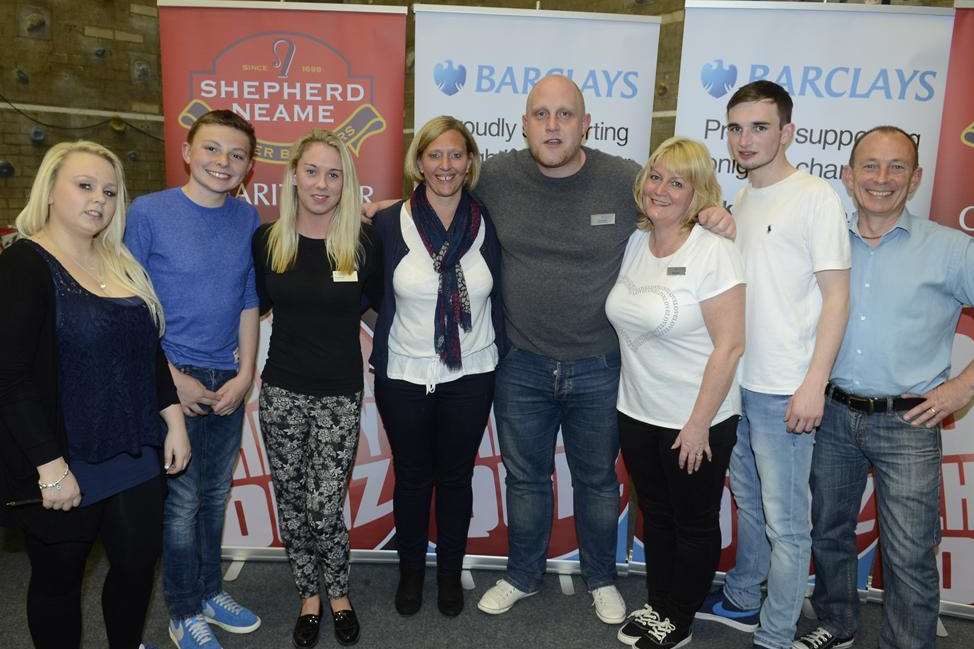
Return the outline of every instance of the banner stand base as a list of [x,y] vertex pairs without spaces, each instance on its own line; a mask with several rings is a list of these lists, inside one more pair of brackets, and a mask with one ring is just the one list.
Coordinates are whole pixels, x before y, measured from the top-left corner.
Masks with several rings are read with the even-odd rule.
[[[237,578],[245,562],[250,560],[271,561],[288,561],[284,548],[256,548],[223,546],[222,551],[222,559],[232,561],[223,580],[232,581]],[[506,571],[507,557],[480,555],[465,555],[462,568],[467,573],[470,569]],[[352,549],[350,555],[350,563],[398,563],[397,551],[391,550],[366,550]],[[580,565],[578,561],[562,559],[548,559],[545,572],[563,575],[573,575],[580,574]],[[616,562],[617,576],[627,576],[630,572],[630,564]],[[426,566],[431,567],[436,566],[435,555],[427,555]]]
[[223,581],[227,582],[231,582],[237,579],[244,565],[245,561],[241,560],[233,560],[223,576]]

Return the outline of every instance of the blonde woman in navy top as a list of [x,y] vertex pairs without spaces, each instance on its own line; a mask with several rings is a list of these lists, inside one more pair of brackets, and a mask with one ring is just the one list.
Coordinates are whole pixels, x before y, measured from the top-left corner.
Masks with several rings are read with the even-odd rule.
[[34,181],[28,202],[15,223],[24,238],[0,254],[0,285],[6,314],[0,321],[0,337],[7,346],[0,358],[0,499],[0,523],[23,528],[32,571],[27,594],[27,619],[34,645],[40,649],[74,649],[81,643],[81,585],[88,553],[97,538],[103,543],[110,566],[101,595],[108,648],[139,649],[162,539],[165,475],[184,470],[191,454],[184,419],[159,339],[164,327],[163,311],[147,275],[122,242],[126,197],[121,162],[110,150],[89,141],[56,144],[46,153]]

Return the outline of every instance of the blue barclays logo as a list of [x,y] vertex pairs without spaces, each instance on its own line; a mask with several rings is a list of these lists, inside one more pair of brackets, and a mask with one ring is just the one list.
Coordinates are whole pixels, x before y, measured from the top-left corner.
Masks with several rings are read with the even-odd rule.
[[725,95],[736,84],[737,76],[737,67],[732,64],[726,67],[722,59],[716,59],[713,64],[709,63],[705,64],[701,71],[700,77],[704,88],[708,94],[715,98],[719,98]]
[[455,65],[451,59],[444,62],[438,63],[434,66],[433,75],[436,87],[442,92],[448,96],[452,96],[461,90],[464,86],[466,82],[466,67],[462,65]]
[[[742,78],[742,84],[764,79],[773,81],[783,87],[793,96],[802,97],[867,99],[928,102],[935,97],[936,91],[933,85],[937,76],[937,70],[925,70],[894,68],[869,68],[844,66],[826,67],[810,65],[768,65],[756,63],[740,69],[746,70],[746,81]],[[724,60],[719,58],[702,66],[700,77],[704,90],[715,99],[723,97],[734,87],[738,79],[738,67],[733,64],[725,65]]]
[[[634,70],[616,70],[598,69],[580,70],[558,67],[545,68],[530,66],[496,66],[488,64],[478,64],[470,66],[475,73],[472,89],[475,93],[526,95],[540,79],[549,75],[563,75],[574,81],[585,95],[603,98],[631,99],[637,97],[639,90],[638,86],[639,72]],[[436,87],[447,96],[456,94],[466,86],[468,68],[449,59],[434,65],[433,76]]]
[[639,72],[634,70],[616,70],[600,69],[578,70],[571,68],[554,67],[545,69],[531,66],[509,66],[497,67],[486,64],[481,64],[476,67],[477,72],[475,92],[482,93],[526,95],[541,78],[551,75],[562,75],[574,81],[584,95],[602,98],[632,99],[638,96],[638,86]]

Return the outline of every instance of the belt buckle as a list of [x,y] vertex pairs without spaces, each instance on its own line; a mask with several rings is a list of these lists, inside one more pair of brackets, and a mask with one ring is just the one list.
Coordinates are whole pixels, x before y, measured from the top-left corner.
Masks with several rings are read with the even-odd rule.
[[[853,408],[871,415],[875,413],[875,400],[871,398],[867,398],[849,395],[849,403]],[[858,406],[857,404],[863,404],[862,406]]]

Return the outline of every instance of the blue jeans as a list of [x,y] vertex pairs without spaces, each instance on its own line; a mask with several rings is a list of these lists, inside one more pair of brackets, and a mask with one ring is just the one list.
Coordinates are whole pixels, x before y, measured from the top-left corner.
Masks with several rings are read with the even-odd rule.
[[[164,594],[171,618],[180,619],[200,613],[202,601],[222,591],[221,547],[226,506],[230,492],[233,469],[239,454],[244,410],[242,406],[228,416],[210,414],[185,418],[193,457],[184,473],[168,479],[168,493],[165,504],[163,535],[163,580]],[[236,371],[194,367],[179,367],[181,371],[199,381],[208,389],[214,391],[236,375]]]
[[940,593],[935,551],[940,541],[939,493],[941,482],[941,428],[915,428],[902,420],[902,411],[867,415],[828,398],[814,453],[811,478],[813,531],[812,536],[816,570],[816,582],[812,601],[821,625],[839,637],[851,637],[858,631],[857,556],[855,529],[868,469],[873,466],[882,552],[884,587],[883,618],[879,646],[884,649],[934,649]]
[[507,472],[506,481],[509,550],[507,580],[523,592],[536,592],[542,583],[551,528],[553,505],[552,479],[556,438],[560,426],[572,481],[576,532],[580,549],[581,572],[590,591],[614,582],[615,558],[619,495],[615,464],[619,449],[616,403],[620,366],[619,352],[564,363],[513,347],[497,368],[494,408],[502,457]]
[[[742,388],[742,417],[738,427],[736,444],[730,462],[731,489],[738,507],[738,535],[735,567],[726,575],[724,592],[733,604],[746,609],[760,609],[760,625],[754,636],[754,643],[770,649],[791,649],[806,589],[811,551],[811,531],[809,477],[814,444],[814,434],[795,434],[787,431],[784,416],[790,396],[759,393]],[[767,579],[767,598],[761,603],[761,584]]]

